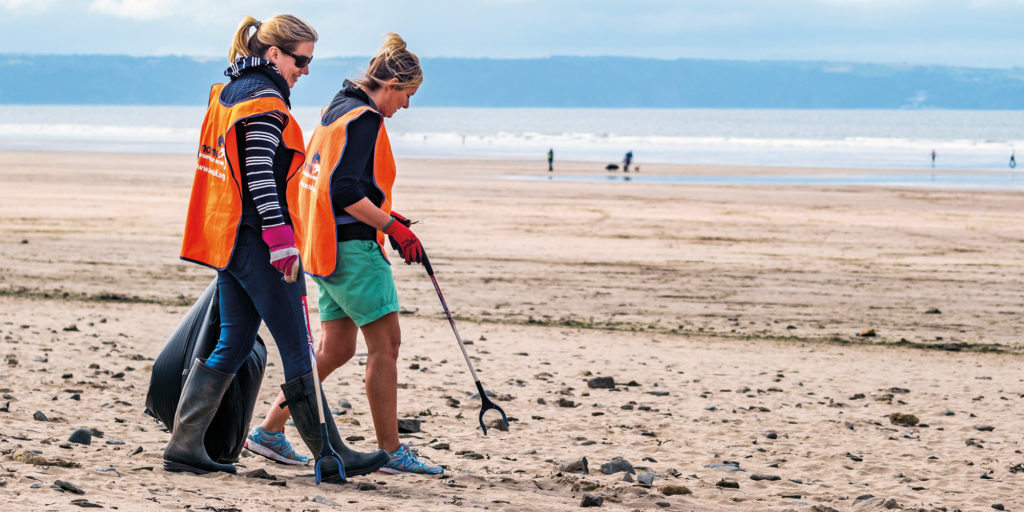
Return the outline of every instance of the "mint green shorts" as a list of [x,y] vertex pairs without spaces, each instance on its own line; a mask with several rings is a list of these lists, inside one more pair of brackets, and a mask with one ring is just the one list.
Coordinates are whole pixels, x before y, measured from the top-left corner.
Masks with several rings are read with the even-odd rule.
[[312,277],[319,290],[318,304],[321,322],[349,317],[360,327],[400,309],[397,292],[390,264],[384,259],[379,246],[375,241],[360,240],[342,241],[338,244],[336,268],[333,274],[327,279]]

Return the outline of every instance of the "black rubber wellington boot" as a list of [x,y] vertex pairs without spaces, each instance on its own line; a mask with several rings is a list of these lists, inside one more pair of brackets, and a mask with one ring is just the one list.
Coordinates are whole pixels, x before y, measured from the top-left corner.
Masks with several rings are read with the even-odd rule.
[[[289,408],[295,425],[308,449],[315,457],[321,452],[321,434],[319,414],[317,409],[313,374],[311,372],[281,385],[285,398],[285,403]],[[342,440],[328,406],[326,398],[322,398],[324,414],[331,446],[341,458],[344,465],[344,472],[347,477],[369,474],[384,466],[389,460],[388,454],[381,449],[368,453],[355,451],[347,447]],[[328,467],[323,467],[323,481],[340,484],[344,481],[335,467]]]
[[196,358],[186,380],[176,412],[171,438],[163,454],[165,470],[175,472],[189,472],[200,474],[220,471],[235,474],[236,470],[235,466],[228,464],[219,464],[212,460],[206,451],[204,443],[205,434],[215,414],[225,392],[234,378],[233,374],[222,373],[207,366]]

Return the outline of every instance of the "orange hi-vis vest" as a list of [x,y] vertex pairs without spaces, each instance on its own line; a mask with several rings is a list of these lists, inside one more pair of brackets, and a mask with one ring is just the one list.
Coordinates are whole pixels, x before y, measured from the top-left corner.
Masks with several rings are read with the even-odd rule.
[[235,127],[238,121],[275,111],[285,116],[285,125],[281,143],[294,152],[287,176],[288,181],[295,176],[304,159],[304,139],[300,128],[291,116],[283,100],[278,97],[259,97],[228,105],[221,102],[220,94],[225,84],[215,84],[211,90],[208,109],[202,125],[196,170],[192,187],[180,258],[223,270],[231,259],[241,221],[243,195],[239,155]]
[[[290,182],[287,190],[289,209],[293,220],[295,236],[305,272],[318,277],[327,278],[335,271],[337,255],[337,229],[330,188],[332,176],[340,161],[345,148],[348,124],[367,112],[378,113],[368,106],[360,106],[349,111],[328,125],[319,125],[315,130],[305,152],[310,156],[303,165],[301,174],[297,179]],[[387,213],[391,212],[393,184],[395,180],[396,168],[389,140],[381,117],[373,155],[373,178],[376,186],[383,194],[384,198],[380,208]],[[379,229],[376,234],[377,242],[386,260],[384,249],[385,235]]]

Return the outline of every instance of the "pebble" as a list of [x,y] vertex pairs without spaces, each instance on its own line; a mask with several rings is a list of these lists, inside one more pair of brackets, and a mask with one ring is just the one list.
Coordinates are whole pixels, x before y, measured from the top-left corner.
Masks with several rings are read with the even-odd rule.
[[716,487],[727,488],[733,488],[738,489],[740,484],[736,481],[731,479],[722,479],[716,483]]
[[628,473],[624,473],[624,475],[621,480],[628,483],[633,483],[634,481],[633,477]]
[[370,482],[358,482],[356,485],[356,489],[360,491],[366,491],[375,490],[379,487],[375,484]]
[[758,481],[777,481],[781,479],[780,477],[775,475],[759,474],[752,474],[750,477],[751,480]]
[[722,464],[708,464],[704,465],[704,468],[713,469],[718,469],[728,471],[746,471],[740,468],[738,463],[724,463]]
[[469,450],[456,451],[456,455],[462,458],[474,460],[481,460],[485,458],[483,455]]
[[250,478],[254,478],[270,480],[277,480],[277,477],[267,472],[265,469],[260,468],[255,470],[250,471],[244,474],[245,477]]
[[116,468],[112,467],[101,467],[96,469],[97,472],[117,472]]
[[563,407],[570,408],[576,407],[577,404],[573,401],[563,397],[558,400],[557,404],[559,407]]
[[646,473],[644,474],[638,475],[637,480],[639,484],[645,487],[652,487],[655,475],[650,473]]
[[667,496],[678,495],[688,495],[693,494],[691,490],[685,486],[677,484],[664,484],[659,489],[661,493]]
[[0,405],[0,412],[9,412],[10,408],[10,402],[8,401],[1,404]]
[[398,427],[399,433],[416,433],[421,431],[420,427],[421,423],[421,420],[415,419],[398,419]]
[[428,445],[432,448],[436,450],[448,450],[451,448],[450,447],[449,443],[445,442],[435,442],[435,443]]
[[83,508],[103,508],[101,505],[90,502],[82,497],[78,499],[73,499],[70,503]]
[[904,426],[914,426],[918,424],[920,420],[915,415],[909,414],[898,413],[894,412],[894,413],[889,414],[888,418],[892,424]]
[[91,445],[92,433],[89,429],[81,428],[72,432],[68,439],[69,442],[81,444],[86,445]]
[[778,438],[778,434],[774,431],[770,431],[765,434],[765,437],[768,439],[774,440]]
[[559,469],[563,472],[574,473],[589,474],[589,464],[587,458],[584,456],[572,461],[562,464]]
[[505,423],[505,422],[500,419],[495,419],[485,424],[489,429],[493,428],[502,431],[506,432],[510,429]]
[[601,465],[600,470],[603,474],[609,475],[624,471],[632,474],[636,473],[632,464],[628,461],[620,457],[617,457],[611,461]]
[[585,493],[580,504],[580,507],[602,507],[604,500],[604,498],[598,495],[587,493]]
[[54,486],[64,491],[70,492],[74,494],[84,495],[85,493],[81,488],[70,482],[63,480],[58,479],[54,482]]
[[999,511],[1005,510],[1005,508],[1003,504],[997,503],[996,504],[992,504],[991,507],[992,508],[996,510],[1001,510]]
[[351,403],[348,401],[344,399],[338,399],[337,403],[338,407],[345,409],[351,409],[352,407]]
[[36,421],[40,421],[45,422],[49,421],[46,415],[40,411],[36,411],[33,415],[33,417]]
[[613,377],[598,377],[588,380],[588,387],[595,389],[611,389],[615,388],[615,382]]
[[989,425],[976,425],[974,428],[979,431],[982,431],[989,432],[994,430],[994,427]]

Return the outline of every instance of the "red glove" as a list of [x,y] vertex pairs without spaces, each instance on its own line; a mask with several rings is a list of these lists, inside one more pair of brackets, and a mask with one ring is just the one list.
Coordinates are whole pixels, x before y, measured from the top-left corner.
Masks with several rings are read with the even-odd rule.
[[393,211],[389,214],[403,225],[406,227],[410,227],[412,222],[397,212]]
[[389,237],[399,245],[399,250],[407,264],[411,264],[413,262],[422,263],[423,251],[420,241],[412,231],[402,223],[403,218],[396,217],[389,222],[384,231]]
[[265,229],[262,233],[262,238],[270,249],[270,264],[284,275],[285,281],[290,283],[295,281],[297,277],[299,264],[299,253],[296,247],[292,228],[286,224]]

